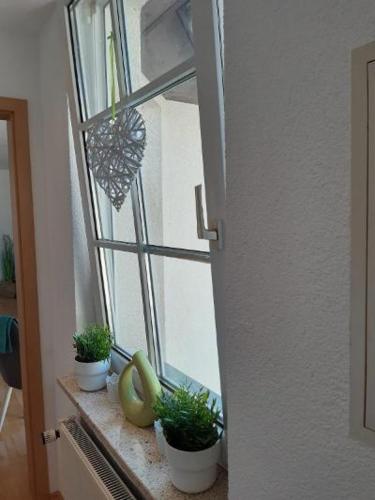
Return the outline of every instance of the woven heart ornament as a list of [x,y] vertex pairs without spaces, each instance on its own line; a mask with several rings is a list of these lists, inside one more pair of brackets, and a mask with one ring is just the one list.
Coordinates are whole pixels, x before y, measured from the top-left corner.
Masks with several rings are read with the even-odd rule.
[[146,132],[144,120],[139,112],[134,109],[124,109],[113,118],[108,118],[96,124],[88,130],[86,142],[87,160],[90,168],[96,181],[105,192],[113,206],[119,211],[122,206],[141,165],[146,144]]

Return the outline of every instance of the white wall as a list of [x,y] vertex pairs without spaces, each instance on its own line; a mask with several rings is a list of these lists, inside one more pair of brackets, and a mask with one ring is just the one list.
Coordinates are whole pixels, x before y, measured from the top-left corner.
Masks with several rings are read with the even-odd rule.
[[226,230],[226,306],[227,328],[226,357],[229,361],[226,372],[229,420],[229,471],[231,499],[278,500],[368,500],[375,497],[375,452],[348,438],[349,425],[350,160],[350,50],[375,39],[375,5],[369,0],[314,1],[286,0],[225,1],[226,108],[228,195]]
[[[30,137],[36,242],[42,360],[46,422],[47,427],[54,427],[57,422],[57,416],[63,413],[64,401],[56,387],[56,375],[69,372],[72,366],[71,337],[75,324],[75,304],[74,299],[72,227],[70,197],[67,119],[65,89],[65,70],[64,65],[62,35],[55,15],[48,22],[40,37],[24,36],[21,32],[11,33],[0,31],[0,66],[4,69],[0,76],[0,96],[26,98],[29,104]],[[51,485],[52,489],[56,489],[57,485],[55,473],[54,448],[50,446],[49,450]]]
[[[41,310],[41,327],[44,337],[43,367],[45,370],[47,426],[55,426],[59,418],[73,411],[56,384],[56,377],[70,373],[72,369],[74,356],[72,346],[72,335],[76,327],[72,216],[69,155],[68,117],[66,90],[65,45],[65,36],[62,12],[59,8],[50,18],[41,32],[39,40],[40,60],[40,87],[42,111],[42,170],[35,184],[42,190],[37,197],[39,203],[43,197],[43,214],[37,214],[39,223],[38,242],[38,258],[42,264],[41,272],[44,282],[40,284]],[[55,464],[55,448],[50,446],[50,471],[52,490],[57,489],[57,482]]]

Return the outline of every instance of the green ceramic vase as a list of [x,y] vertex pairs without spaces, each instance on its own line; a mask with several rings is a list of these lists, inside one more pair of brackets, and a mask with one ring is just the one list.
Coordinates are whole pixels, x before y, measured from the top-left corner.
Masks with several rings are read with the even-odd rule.
[[[132,359],[122,372],[119,381],[119,397],[125,417],[136,426],[141,427],[145,427],[151,425],[155,419],[155,415],[153,409],[157,397],[161,392],[161,386],[157,376],[146,355],[143,351],[138,351],[133,355]],[[133,368],[137,369],[143,388],[143,400],[139,397],[134,387],[133,380]]]

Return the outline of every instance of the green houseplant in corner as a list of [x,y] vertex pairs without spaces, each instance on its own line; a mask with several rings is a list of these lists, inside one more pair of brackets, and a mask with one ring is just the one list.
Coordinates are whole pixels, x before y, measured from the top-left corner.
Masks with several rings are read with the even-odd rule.
[[2,280],[0,284],[0,296],[10,298],[16,298],[15,268],[14,254],[13,241],[9,235],[3,235],[3,248],[1,254],[1,262]]
[[108,326],[102,326],[93,324],[86,327],[82,333],[75,333],[73,337],[73,345],[76,350],[75,365],[75,373],[79,387],[85,391],[94,391],[102,389],[106,384],[106,377],[108,373],[110,365],[110,355],[113,342],[112,336]]
[[170,467],[170,476],[173,483],[179,490],[188,493],[196,493],[204,491],[212,486],[217,476],[217,465],[220,455],[220,443],[221,435],[217,423],[220,413],[215,400],[209,403],[209,392],[202,389],[197,392],[192,392],[188,386],[180,386],[174,393],[164,392],[159,396],[154,407],[155,413],[162,427],[165,440],[165,451]]

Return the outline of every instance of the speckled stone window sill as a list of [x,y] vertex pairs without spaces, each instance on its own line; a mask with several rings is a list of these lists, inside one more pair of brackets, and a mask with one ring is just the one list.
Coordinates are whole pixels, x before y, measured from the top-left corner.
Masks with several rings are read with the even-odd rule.
[[76,407],[80,415],[90,427],[105,448],[146,499],[159,500],[180,500],[192,498],[199,500],[222,500],[227,499],[227,472],[221,469],[218,479],[213,487],[204,493],[193,495],[184,494],[175,489],[168,477],[168,464],[158,453],[155,435],[153,428],[140,429],[125,420],[120,405],[109,401],[106,391],[101,391],[93,393],[81,392],[73,377],[69,376],[58,379],[58,383],[68,397]]

